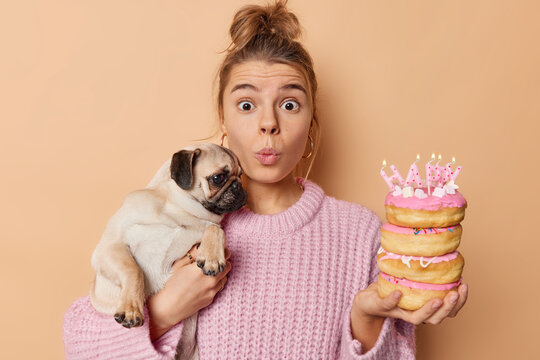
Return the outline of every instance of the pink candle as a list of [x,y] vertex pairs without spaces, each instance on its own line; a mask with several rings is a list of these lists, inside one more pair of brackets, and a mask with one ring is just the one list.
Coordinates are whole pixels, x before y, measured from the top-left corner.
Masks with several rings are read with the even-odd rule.
[[437,183],[437,187],[441,187],[444,186],[445,181],[444,180],[445,174],[446,172],[445,167],[441,166],[438,166],[438,168],[439,178]]
[[437,182],[440,178],[440,173],[438,170],[438,166],[434,165],[433,164],[432,168],[435,172],[430,174],[430,180],[431,184],[436,184]]
[[441,154],[440,153],[438,156],[438,161],[435,166],[436,173],[437,187],[443,187],[442,180],[444,169],[441,165],[440,167],[439,164],[442,158]]
[[391,165],[390,167],[394,174],[394,177],[399,181],[400,185],[402,185],[404,184],[404,180],[397,169],[394,165]]
[[435,155],[436,154],[432,153],[431,160],[426,164],[425,169],[425,173],[426,181],[428,189],[428,194],[431,195],[430,191],[431,179],[431,174],[433,169],[434,169],[432,165],[431,164],[435,159]]
[[420,187],[422,186],[422,183],[416,163],[419,159],[419,155],[417,155],[417,159],[416,160],[411,166],[409,170],[407,178],[405,181],[405,186],[413,184],[413,183]]
[[382,165],[383,166],[380,171],[380,173],[383,178],[387,184],[390,190],[390,191],[394,190],[394,186],[393,181],[396,177],[396,174],[393,175],[389,177],[384,170],[384,169],[386,166],[386,162],[384,159]]
[[455,181],[460,172],[462,168],[461,166],[458,166],[455,171],[451,174],[451,179]]
[[409,172],[407,178],[405,182],[405,185],[415,184],[419,187],[422,187],[422,183],[421,179],[419,175],[419,171],[416,164],[412,164],[409,170]]
[[443,170],[443,176],[442,181],[445,185],[450,179],[450,175],[452,171],[451,168],[451,166],[447,164]]
[[451,179],[452,171],[451,165],[455,163],[455,157],[453,157],[452,160],[452,162],[446,164],[446,165],[443,172],[443,177],[442,181],[444,185],[445,184]]

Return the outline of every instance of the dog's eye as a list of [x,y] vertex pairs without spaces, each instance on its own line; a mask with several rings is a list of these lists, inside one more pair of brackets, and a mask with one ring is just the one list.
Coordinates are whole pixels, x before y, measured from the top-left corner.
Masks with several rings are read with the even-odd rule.
[[212,177],[212,182],[216,185],[221,185],[224,181],[226,178],[227,177],[223,174],[218,174],[213,176]]

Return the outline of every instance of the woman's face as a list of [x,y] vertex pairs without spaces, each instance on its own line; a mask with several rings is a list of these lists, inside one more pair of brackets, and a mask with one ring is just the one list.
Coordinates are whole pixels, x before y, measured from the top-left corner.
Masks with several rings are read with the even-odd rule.
[[[281,180],[291,173],[303,155],[312,118],[312,107],[307,93],[308,87],[301,73],[289,65],[276,63],[271,64],[263,61],[250,61],[234,66],[231,71],[229,81],[224,90],[223,97],[223,113],[222,130],[226,133],[229,147],[238,157],[244,173],[252,180],[265,183],[273,183]],[[277,155],[256,154],[261,151],[266,153],[265,149],[275,149]]]

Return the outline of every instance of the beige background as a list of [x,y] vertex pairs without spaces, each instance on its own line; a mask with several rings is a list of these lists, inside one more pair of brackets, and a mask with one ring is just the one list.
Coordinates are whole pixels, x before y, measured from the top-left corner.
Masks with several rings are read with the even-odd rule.
[[[387,187],[379,175],[382,158],[397,165],[403,175],[419,152],[422,166],[432,152],[443,153],[443,164],[454,154],[463,169],[458,182],[469,203],[460,250],[467,260],[463,278],[470,284],[470,299],[458,317],[436,326],[420,326],[417,331],[418,359],[526,359],[539,350],[538,232],[525,227],[537,223],[540,96],[540,4],[536,1],[323,1],[293,0],[288,3],[305,28],[305,44],[313,57],[320,84],[320,103],[323,137],[320,154],[311,177],[331,196],[364,204],[383,217],[383,200]],[[73,300],[87,294],[92,275],[89,258],[107,221],[129,191],[143,187],[166,158],[176,150],[211,133],[215,117],[212,96],[212,80],[228,40],[228,28],[235,10],[246,1],[20,1],[3,2],[0,8],[0,138],[2,238],[0,248],[1,309],[2,315],[0,359],[63,358],[61,327],[63,314]]]

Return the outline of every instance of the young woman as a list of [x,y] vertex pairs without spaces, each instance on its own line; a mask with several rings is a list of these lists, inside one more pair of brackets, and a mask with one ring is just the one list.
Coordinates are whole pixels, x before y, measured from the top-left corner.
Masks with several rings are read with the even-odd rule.
[[[182,328],[182,320],[199,311],[197,342],[201,359],[409,359],[415,358],[414,326],[421,323],[438,324],[447,317],[454,317],[466,302],[467,286],[463,284],[443,300],[433,299],[418,311],[405,311],[396,306],[401,295],[398,291],[383,299],[378,296],[375,282],[378,271],[376,262],[381,222],[368,208],[327,196],[317,184],[295,174],[299,167],[311,164],[316,153],[319,131],[315,99],[317,84],[310,56],[297,40],[301,29],[296,16],[281,2],[267,6],[247,6],[238,11],[230,29],[232,44],[219,71],[218,110],[222,139],[227,138],[228,147],[238,156],[243,170],[242,182],[248,193],[248,202],[244,208],[225,216],[222,224],[227,238],[227,269],[215,277],[205,276],[190,258],[196,258],[196,248],[174,264],[174,272],[164,289],[149,299],[146,305],[144,326],[127,330],[120,326],[110,317],[99,314],[91,306],[87,296],[77,300],[66,313],[64,321],[64,341],[67,359],[93,358],[158,359],[173,359]],[[311,151],[304,155],[306,143]]]

